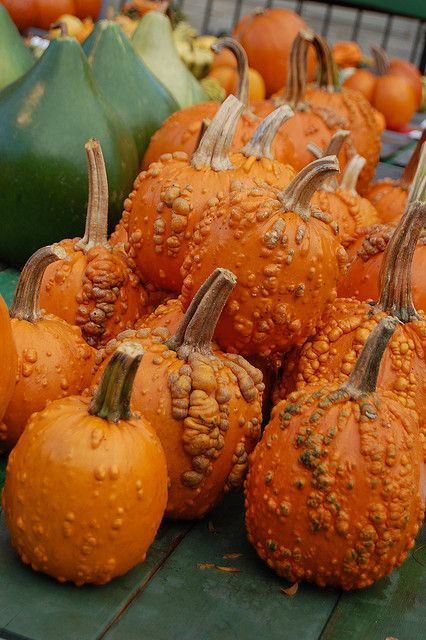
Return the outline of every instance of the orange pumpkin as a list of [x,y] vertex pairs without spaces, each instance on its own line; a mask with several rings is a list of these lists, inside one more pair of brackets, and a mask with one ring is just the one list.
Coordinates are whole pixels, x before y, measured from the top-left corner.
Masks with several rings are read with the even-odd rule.
[[3,431],[4,427],[1,423],[5,412],[13,393],[16,382],[17,370],[17,353],[11,329],[10,319],[8,309],[2,297],[0,295],[0,334],[1,338],[0,347],[0,360],[2,363],[2,372],[0,378],[0,444],[3,439]]
[[89,195],[85,234],[83,238],[67,239],[58,243],[66,250],[66,259],[57,261],[47,267],[43,277],[40,296],[40,303],[44,310],[80,327],[87,343],[94,347],[105,344],[118,333],[128,328],[132,328],[137,320],[146,312],[148,295],[131,269],[130,261],[122,246],[118,245],[113,249],[108,245],[107,238],[108,208],[108,188],[106,171],[101,148],[97,140],[91,139],[85,146],[88,161]]
[[381,47],[375,46],[372,48],[372,52],[379,75],[383,76],[386,75],[399,76],[404,78],[409,81],[414,90],[416,97],[416,109],[421,105],[423,98],[423,89],[422,76],[417,67],[408,61],[398,58],[389,59],[385,51]]
[[44,408],[48,402],[74,393],[81,393],[90,383],[92,377],[95,352],[84,340],[79,329],[52,315],[44,315],[40,309],[39,296],[41,281],[46,265],[55,260],[65,258],[65,251],[60,247],[45,247],[38,250],[28,261],[22,270],[10,311],[12,332],[18,355],[18,371],[12,396],[4,416],[4,426],[0,445],[2,450],[8,450],[16,444],[31,414]]
[[372,103],[377,78],[370,70],[362,68],[363,69],[358,69],[351,75],[344,80],[343,86],[349,89],[360,91],[369,102]]
[[259,438],[261,421],[262,374],[240,356],[222,353],[211,342],[216,323],[228,296],[235,284],[235,276],[226,270],[217,269],[206,281],[172,335],[159,319],[157,325],[125,333],[99,353],[99,358],[106,356],[121,342],[128,340],[140,342],[146,355],[136,375],[133,396],[134,407],[153,425],[162,443],[167,459],[169,482],[169,493],[166,515],[171,518],[188,519],[201,517],[216,504],[225,491],[241,486],[247,467],[247,457]]
[[373,106],[384,115],[387,128],[393,130],[400,130],[409,122],[416,111],[418,106],[415,91],[410,81],[404,77],[397,75],[384,75],[377,79],[372,101]]
[[42,29],[48,30],[51,24],[55,22],[61,15],[68,14],[75,15],[80,18],[84,18],[89,16],[96,20],[101,9],[101,0],[1,0],[17,26],[19,30],[23,31],[30,27],[38,27]]
[[182,301],[186,307],[200,285],[215,266],[219,265],[229,269],[237,274],[238,282],[225,308],[217,327],[215,336],[220,346],[227,350],[245,355],[267,356],[273,352],[284,352],[294,344],[300,344],[313,332],[328,302],[335,299],[337,281],[346,268],[347,256],[337,237],[338,231],[330,216],[311,207],[310,200],[323,181],[338,171],[337,158],[333,156],[314,161],[300,172],[282,192],[276,187],[260,186],[255,189],[246,189],[237,183],[231,190],[228,196],[211,203],[194,233],[189,252],[181,270],[185,278],[182,290]]
[[[238,87],[239,77],[237,70],[229,66],[215,66],[210,72],[208,77],[212,77],[218,80],[225,91],[226,96],[232,94],[236,95]],[[255,69],[249,68],[248,71],[248,89],[249,93],[248,98],[249,104],[257,100],[261,100],[265,98],[265,85],[262,76]]]
[[[166,154],[139,175],[134,184],[134,190],[123,205],[128,214],[127,226],[130,248],[130,255],[143,282],[147,281],[160,289],[180,293],[183,280],[180,269],[185,258],[194,229],[207,203],[216,201],[227,193],[234,182],[239,181],[248,187],[255,187],[257,179],[285,187],[295,174],[291,167],[272,160],[270,145],[276,131],[290,114],[289,108],[277,112],[255,132],[252,141],[239,153],[229,154],[236,125],[244,106],[234,96],[229,96],[222,105],[201,140],[197,149],[190,158],[184,153]],[[262,147],[262,139],[266,146]]]
[[333,47],[332,54],[335,64],[341,68],[352,67],[358,67],[363,57],[362,51],[357,43],[353,41],[339,41]]
[[80,586],[87,583],[104,584],[144,561],[161,521],[167,501],[167,469],[164,453],[154,429],[143,417],[132,415],[129,408],[133,380],[143,352],[139,345],[126,344],[115,353],[107,368],[94,398],[72,396],[52,402],[46,409],[32,416],[20,441],[9,457],[3,499],[3,505],[12,543],[23,561],[35,570],[49,574],[62,582],[71,581]]
[[422,450],[418,417],[415,411],[402,407],[395,394],[376,385],[381,357],[397,322],[394,318],[386,317],[370,336],[349,379],[340,386],[337,380],[325,386],[309,386],[301,392],[296,392],[274,408],[272,418],[252,456],[245,486],[246,522],[249,540],[260,557],[281,576],[293,582],[310,581],[322,586],[329,585],[347,590],[367,587],[387,574],[403,562],[414,543],[424,515],[424,488],[421,484]]
[[[253,13],[246,16],[237,24],[233,31],[233,35],[241,44],[247,53],[249,65],[260,73],[264,80],[267,96],[271,95],[281,87],[284,79],[288,76],[288,58],[293,41],[300,30],[306,28],[305,22],[295,12],[282,8],[258,9]],[[314,71],[314,61],[313,56],[309,54],[308,65],[308,77],[312,80]]]

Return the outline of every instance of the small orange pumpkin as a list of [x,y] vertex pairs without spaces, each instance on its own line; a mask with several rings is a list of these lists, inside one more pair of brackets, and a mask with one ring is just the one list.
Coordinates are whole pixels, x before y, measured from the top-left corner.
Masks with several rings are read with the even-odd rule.
[[339,41],[333,46],[332,53],[333,59],[336,65],[341,68],[352,67],[358,67],[363,57],[362,51],[357,43],[353,41]]
[[357,70],[343,81],[343,86],[350,89],[360,91],[369,102],[372,103],[377,77],[368,69],[361,68]]

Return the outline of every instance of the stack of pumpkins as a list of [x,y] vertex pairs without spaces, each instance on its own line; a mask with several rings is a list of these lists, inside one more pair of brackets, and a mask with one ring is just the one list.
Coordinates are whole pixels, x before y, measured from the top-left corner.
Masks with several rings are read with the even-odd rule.
[[[285,578],[353,588],[367,586],[403,562],[421,525],[426,491],[424,401],[426,323],[412,298],[412,281],[421,278],[415,257],[424,249],[426,151],[419,153],[406,204],[402,197],[385,232],[380,213],[360,192],[367,195],[378,158],[381,134],[373,110],[360,93],[334,88],[327,46],[320,36],[301,30],[292,46],[286,92],[251,106],[231,95],[220,105],[204,103],[175,112],[150,140],[151,163],[136,177],[119,223],[108,239],[108,179],[99,141],[86,142],[89,195],[85,235],[37,250],[24,267],[10,311],[1,306],[3,371],[0,389],[0,443],[10,452],[3,503],[12,542],[24,562],[65,582],[104,584],[143,560],[163,516],[182,519],[203,517],[228,490],[242,486],[252,452],[245,490],[249,538],[259,555]],[[374,258],[379,291],[364,298],[338,298],[338,289],[351,278],[347,250],[354,264]],[[306,86],[308,50],[313,46],[324,66],[320,86]],[[219,45],[235,51],[242,66],[246,63],[239,44],[226,39]],[[276,403],[269,419],[269,402]]]

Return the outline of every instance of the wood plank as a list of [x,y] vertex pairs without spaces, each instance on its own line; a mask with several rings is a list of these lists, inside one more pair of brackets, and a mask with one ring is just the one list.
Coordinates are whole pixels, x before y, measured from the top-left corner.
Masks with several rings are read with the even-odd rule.
[[[174,553],[169,558],[143,592],[136,598],[122,618],[101,637],[107,640],[169,640],[174,637],[183,640],[258,640],[262,638],[287,640],[317,640],[339,596],[339,591],[322,589],[303,584],[294,597],[286,597],[279,589],[289,584],[278,578],[257,556],[247,540],[245,532],[242,495],[230,495],[209,517],[197,523]],[[197,563],[209,563],[241,569],[239,573],[226,573],[213,569],[200,569]],[[225,558],[228,553],[242,553],[238,558]],[[209,531],[208,522],[214,523],[216,533]]]
[[400,568],[368,589],[342,595],[332,615],[321,636],[321,640],[358,640],[362,638],[370,640],[384,640],[388,637],[404,640],[418,640],[425,637],[426,617],[426,525],[418,538],[415,551]]
[[373,181],[376,182],[386,177],[393,179],[397,179],[401,176],[403,172],[403,168],[392,164],[385,163],[379,162],[377,166],[375,175]]

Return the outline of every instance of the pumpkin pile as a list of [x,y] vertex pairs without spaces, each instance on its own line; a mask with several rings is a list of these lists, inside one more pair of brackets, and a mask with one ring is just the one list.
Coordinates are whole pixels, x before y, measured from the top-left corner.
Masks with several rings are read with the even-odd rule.
[[[24,265],[9,312],[0,297],[1,354],[5,363],[0,378],[0,449],[9,453],[3,507],[11,541],[22,561],[62,582],[104,584],[143,562],[163,517],[183,519],[203,518],[228,491],[245,487],[247,533],[256,551],[281,577],[350,589],[369,586],[404,561],[421,526],[426,495],[426,429],[425,414],[426,302],[421,284],[426,216],[426,146],[419,144],[403,177],[396,183],[370,184],[378,161],[381,128],[371,104],[360,92],[336,85],[331,51],[322,37],[308,30],[301,19],[285,9],[263,9],[237,25],[232,38],[213,39],[215,77],[227,78],[229,95],[222,101],[208,101],[198,81],[178,56],[164,2],[134,2],[125,9],[139,16],[131,44],[116,22],[98,21],[82,49],[75,39],[61,35],[53,40],[39,62],[0,95],[0,135],[0,152],[7,197],[0,248],[0,259]],[[83,95],[85,112],[78,114],[65,88],[64,68],[75,77],[76,100]],[[334,58],[358,65],[359,52],[334,49]],[[250,67],[263,76],[266,93],[256,90]],[[19,237],[13,237],[13,221],[24,206]],[[320,82],[309,84],[316,55]],[[48,147],[42,163],[43,140]]]

